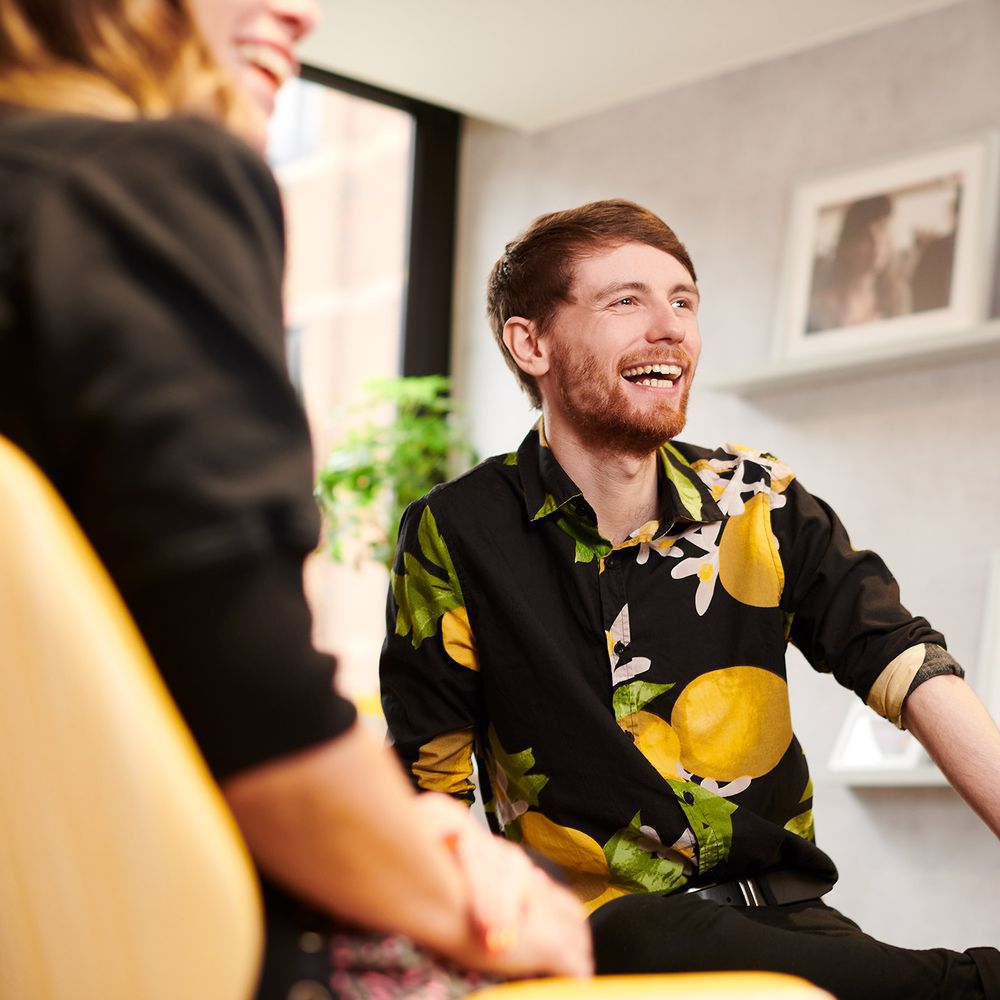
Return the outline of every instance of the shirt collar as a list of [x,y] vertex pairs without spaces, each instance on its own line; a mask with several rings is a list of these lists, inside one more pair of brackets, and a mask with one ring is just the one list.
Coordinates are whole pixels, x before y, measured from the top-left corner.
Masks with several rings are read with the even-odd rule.
[[[540,418],[522,442],[514,458],[519,472],[526,512],[530,520],[536,521],[562,509],[578,498],[583,499],[581,491],[559,464],[545,440],[543,422]],[[660,514],[660,529],[672,526],[721,521],[724,517],[709,489],[693,469],[676,444],[667,441],[659,450],[662,506]]]

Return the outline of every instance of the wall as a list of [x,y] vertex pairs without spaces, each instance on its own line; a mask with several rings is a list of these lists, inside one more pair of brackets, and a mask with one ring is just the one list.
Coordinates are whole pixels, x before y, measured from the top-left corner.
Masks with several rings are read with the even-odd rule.
[[[469,403],[476,442],[484,455],[517,445],[533,417],[493,344],[483,313],[484,278],[506,242],[541,212],[605,197],[630,197],[660,213],[687,243],[702,279],[703,376],[763,363],[770,350],[791,188],[801,179],[846,169],[1000,125],[1000,5],[994,0],[969,0],[943,11],[659,96],[529,137],[470,120],[466,127],[462,167],[454,366],[459,394]],[[997,498],[1000,494],[1000,353],[975,363],[954,361],[944,340],[938,364],[926,369],[856,376],[818,388],[784,390],[752,402],[695,388],[686,438],[707,445],[731,439],[774,451],[791,465],[808,486],[836,506],[858,547],[877,547],[901,581],[904,601],[948,634],[951,649],[971,671],[977,658],[989,553],[1000,548]],[[830,899],[872,933],[908,947],[1000,945],[1000,845],[950,789],[852,791],[822,774],[836,733],[852,696],[799,660],[789,668],[797,730],[816,772],[818,838],[841,867],[842,880]]]

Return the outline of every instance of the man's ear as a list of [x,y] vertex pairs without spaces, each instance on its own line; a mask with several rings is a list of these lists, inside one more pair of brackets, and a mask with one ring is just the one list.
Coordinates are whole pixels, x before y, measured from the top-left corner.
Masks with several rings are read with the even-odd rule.
[[520,368],[526,373],[536,377],[546,374],[549,368],[548,354],[535,321],[520,317],[511,317],[506,321],[503,331],[503,341],[508,351]]

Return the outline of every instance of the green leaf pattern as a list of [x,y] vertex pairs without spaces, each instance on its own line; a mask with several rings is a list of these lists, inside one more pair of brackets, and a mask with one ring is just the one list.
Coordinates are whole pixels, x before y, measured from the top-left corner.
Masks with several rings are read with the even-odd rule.
[[731,817],[738,807],[727,799],[706,790],[694,782],[666,779],[687,819],[698,845],[699,872],[706,872],[727,860],[731,849],[733,831]]
[[[701,494],[692,481],[690,464],[670,442],[666,442],[660,451],[664,471],[668,480],[674,487],[685,509],[693,521],[701,521],[703,507]],[[675,466],[675,461],[689,471],[685,472]]]
[[641,814],[637,812],[627,827],[613,836],[604,847],[604,853],[614,883],[630,890],[662,894],[671,893],[687,882],[683,862],[678,858],[660,856],[655,850],[657,846],[648,833],[641,828]]
[[572,508],[564,508],[557,514],[556,525],[575,541],[574,561],[578,563],[588,563],[599,557],[603,558],[611,552],[613,547],[610,542],[601,535],[595,523],[576,516]]
[[621,685],[615,689],[612,698],[616,721],[620,721],[624,717],[642,709],[656,698],[675,687],[675,683],[660,684],[637,680]]
[[427,568],[416,556],[409,552],[403,552],[404,573],[391,572],[391,585],[393,598],[397,607],[396,634],[402,636],[410,634],[413,648],[417,650],[423,640],[437,633],[439,620],[448,612],[464,605],[464,600],[452,559],[429,506],[425,506],[418,526],[417,539],[420,554],[443,573],[443,577]]

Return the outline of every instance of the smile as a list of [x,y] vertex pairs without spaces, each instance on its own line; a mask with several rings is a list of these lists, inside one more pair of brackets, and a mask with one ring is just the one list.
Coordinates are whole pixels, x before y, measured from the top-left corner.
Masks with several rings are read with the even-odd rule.
[[670,387],[683,373],[681,366],[673,364],[647,364],[634,366],[625,369],[621,372],[621,376],[633,384],[657,388],[663,388]]
[[273,81],[276,87],[282,86],[297,70],[297,66],[294,60],[274,46],[265,43],[247,42],[242,42],[237,45],[237,51],[241,61],[261,71]]

